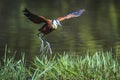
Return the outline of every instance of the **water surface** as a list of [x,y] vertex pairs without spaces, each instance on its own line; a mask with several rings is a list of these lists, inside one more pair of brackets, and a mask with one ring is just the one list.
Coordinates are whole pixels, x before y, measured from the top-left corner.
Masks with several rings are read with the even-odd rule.
[[97,1],[92,0],[92,1],[83,0],[77,1],[79,0],[58,0],[60,1],[55,0],[49,1],[50,0],[42,1],[38,0],[34,1],[33,0],[29,1],[29,0],[24,1],[16,0],[12,1],[12,2],[8,0],[3,0],[1,1],[0,2],[0,51],[0,55],[3,55],[5,45],[7,44],[9,49],[8,48],[9,52],[16,52],[16,50],[19,54],[20,52],[24,52],[27,54],[25,55],[30,55],[32,56],[40,53],[39,49],[41,44],[39,39],[36,34],[38,33],[38,30],[36,30],[42,26],[42,24],[35,24],[30,21],[23,15],[22,10],[26,7],[31,11],[37,14],[42,15],[48,18],[52,19],[56,18],[60,16],[63,16],[69,12],[82,8],[86,9],[86,12],[81,16],[80,17],[68,20],[62,22],[63,28],[60,28],[52,33],[45,37],[48,42],[50,42],[54,53],[57,52],[63,53],[64,52],[75,52],[79,54],[84,54],[83,52],[87,51],[88,50],[92,51],[92,52],[101,50],[108,51],[110,50],[115,51],[115,50],[120,48],[120,22],[119,24],[120,18],[120,7],[118,3],[120,3],[120,1],[116,2],[113,0],[108,1],[110,2],[103,0],[100,1],[96,0]]

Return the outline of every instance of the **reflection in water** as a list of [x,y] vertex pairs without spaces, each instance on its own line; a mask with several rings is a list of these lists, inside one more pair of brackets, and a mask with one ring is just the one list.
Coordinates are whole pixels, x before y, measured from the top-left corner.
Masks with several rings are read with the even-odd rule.
[[[61,24],[64,24],[63,28],[60,28],[47,36],[46,37],[47,41],[51,44],[53,50],[53,54],[55,52],[62,52],[66,51],[75,52],[81,53],[87,50],[95,51],[98,50],[109,50],[113,49],[113,52],[116,48],[120,48],[120,31],[119,33],[120,27],[120,22],[119,24],[120,19],[119,15],[120,10],[119,5],[120,1],[117,2],[113,0],[106,2],[104,0],[98,1],[99,0],[93,1],[84,1],[86,0],[80,1],[75,1],[59,0],[61,1],[52,0],[56,3],[50,3],[46,1],[26,1],[24,4],[26,4],[28,8],[32,10],[32,11],[45,16],[49,18],[57,17],[71,11],[81,8],[85,8],[86,10],[85,14],[81,17],[65,21]],[[18,52],[21,51],[25,51],[27,56],[27,54],[30,55],[40,54],[39,49],[41,44],[36,34],[38,33],[37,30],[41,25],[37,25],[32,23],[26,19],[22,13],[23,8],[23,3],[16,0],[12,3],[9,2],[11,1],[4,0],[0,2],[0,51],[4,53],[4,47],[6,43],[10,49],[9,51],[13,51],[13,53],[16,49]]]

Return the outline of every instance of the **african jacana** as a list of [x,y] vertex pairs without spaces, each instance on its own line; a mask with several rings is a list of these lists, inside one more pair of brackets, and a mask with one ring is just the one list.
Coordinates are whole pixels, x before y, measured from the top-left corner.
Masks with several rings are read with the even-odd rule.
[[54,30],[55,30],[59,27],[63,25],[60,24],[61,21],[72,18],[77,17],[79,17],[85,10],[86,9],[81,9],[77,11],[72,12],[66,15],[67,16],[59,17],[58,18],[51,20],[52,19],[48,19],[42,16],[39,16],[30,12],[28,9],[26,9],[22,12],[24,12],[24,14],[28,19],[37,24],[44,23],[45,23],[39,30],[40,33],[38,34],[42,33],[45,34],[41,37],[43,37],[48,34]]

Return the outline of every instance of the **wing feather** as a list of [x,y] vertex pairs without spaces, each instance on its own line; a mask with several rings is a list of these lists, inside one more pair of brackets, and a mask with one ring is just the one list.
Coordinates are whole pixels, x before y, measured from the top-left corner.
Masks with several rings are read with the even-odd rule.
[[85,9],[81,9],[77,11],[75,11],[70,13],[65,16],[57,18],[59,21],[63,21],[63,20],[72,18],[81,16],[83,13],[84,11],[85,13]]
[[30,12],[30,11],[26,9],[23,11],[25,16],[30,20],[35,23],[39,24],[40,23],[46,22],[47,19],[42,16],[39,16]]

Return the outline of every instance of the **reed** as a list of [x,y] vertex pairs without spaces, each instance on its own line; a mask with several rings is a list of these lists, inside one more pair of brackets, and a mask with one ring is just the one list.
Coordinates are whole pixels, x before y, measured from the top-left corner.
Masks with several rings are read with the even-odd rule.
[[10,57],[6,57],[7,53],[6,52],[8,51],[5,51],[5,55],[3,59],[0,64],[0,80],[120,80],[120,65],[118,61],[112,57],[112,52],[97,52],[93,55],[86,54],[85,56],[81,56],[73,57],[69,55],[66,53],[63,55],[58,55],[53,57],[49,57],[44,55],[37,57],[39,56],[34,57],[29,67],[25,67],[27,66],[25,62],[25,55],[23,54],[20,60],[15,60],[15,56]]

